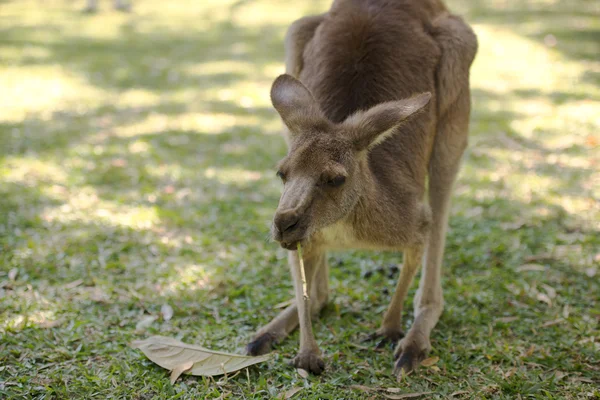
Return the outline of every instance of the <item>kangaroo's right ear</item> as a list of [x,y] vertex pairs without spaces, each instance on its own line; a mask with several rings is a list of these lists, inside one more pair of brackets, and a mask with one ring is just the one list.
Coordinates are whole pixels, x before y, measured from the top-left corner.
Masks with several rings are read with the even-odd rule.
[[361,151],[365,150],[369,151],[395,133],[400,125],[411,116],[415,114],[425,107],[429,103],[432,93],[426,92],[409,98],[400,100],[381,103],[365,111],[359,111],[347,118],[343,123],[346,126],[352,128],[353,134],[352,138],[356,150]]
[[273,105],[280,115],[283,121],[290,131],[292,137],[307,131],[311,131],[317,129],[326,129],[330,124],[326,117],[325,117],[318,104],[308,89],[298,80],[290,75],[285,74],[278,77],[274,82],[271,89],[271,100]]

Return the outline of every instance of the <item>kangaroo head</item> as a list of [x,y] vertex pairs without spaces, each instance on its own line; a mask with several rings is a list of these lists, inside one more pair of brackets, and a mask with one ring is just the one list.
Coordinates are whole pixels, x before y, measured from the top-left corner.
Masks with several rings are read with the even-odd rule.
[[431,97],[429,92],[411,98],[379,104],[366,111],[359,111],[340,123],[334,123],[327,119],[309,90],[298,80],[289,75],[282,75],[275,80],[271,90],[272,103],[289,130],[289,153],[279,162],[277,175],[283,180],[284,188],[274,218],[272,232],[273,238],[285,248],[293,250],[297,244],[321,229],[342,219],[352,211],[364,190],[368,166],[366,161],[368,152],[394,133],[402,122],[425,106]]

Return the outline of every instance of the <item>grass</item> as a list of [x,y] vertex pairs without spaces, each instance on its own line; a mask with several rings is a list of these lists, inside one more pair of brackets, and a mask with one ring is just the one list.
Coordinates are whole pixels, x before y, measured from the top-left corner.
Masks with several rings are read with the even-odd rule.
[[[392,377],[391,350],[379,351],[360,340],[377,328],[397,277],[387,269],[401,262],[400,254],[352,252],[331,254],[333,299],[314,329],[328,365],[324,376],[303,378],[285,364],[297,350],[298,333],[278,347],[272,360],[231,377],[212,379],[185,376],[171,387],[167,374],[127,344],[156,333],[225,351],[242,351],[253,331],[278,313],[274,306],[293,296],[284,251],[265,239],[280,189],[272,167],[285,152],[278,118],[269,105],[268,89],[275,76],[283,71],[282,40],[286,28],[296,17],[325,10],[328,1],[218,0],[164,2],[153,0],[135,2],[133,14],[113,12],[107,3],[97,15],[82,15],[74,2],[3,1],[0,6],[0,362],[0,397],[9,399],[126,398],[276,398],[295,387],[303,388],[294,398],[345,399],[381,398],[383,393],[352,387],[399,388],[401,392],[434,392],[425,398],[519,399],[600,399],[600,135],[600,5],[596,0],[484,1],[450,1],[450,5],[472,23],[480,39],[480,50],[473,69],[473,111],[470,147],[455,194],[444,265],[446,309],[432,336],[433,354],[441,360],[398,383]],[[175,309],[169,322],[159,316],[164,303]],[[409,327],[413,314],[407,310],[404,323]],[[158,317],[144,328],[148,316]]]

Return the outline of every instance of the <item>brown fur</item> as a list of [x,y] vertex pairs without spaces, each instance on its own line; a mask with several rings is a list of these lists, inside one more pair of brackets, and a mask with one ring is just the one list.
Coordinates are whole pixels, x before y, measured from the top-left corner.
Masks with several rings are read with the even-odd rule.
[[[318,313],[328,299],[326,250],[336,248],[358,248],[405,251],[405,260],[395,293],[377,334],[392,341],[401,336],[402,305],[411,282],[425,254],[423,273],[415,304],[415,322],[396,350],[396,370],[411,371],[430,349],[429,336],[442,311],[441,264],[451,190],[467,140],[470,108],[469,87],[469,69],[477,49],[477,40],[471,29],[459,18],[450,14],[440,0],[336,0],[327,14],[300,19],[292,25],[286,38],[286,73],[274,82],[271,94],[273,104],[287,127],[288,154],[279,164],[279,172],[286,184],[274,219],[273,238],[292,251],[300,241],[305,248],[305,263],[310,300],[303,299],[299,281],[297,253],[290,252],[290,262],[296,290],[296,302],[256,334],[247,351],[252,354],[269,351],[272,343],[284,337],[299,324],[301,332],[300,352],[293,362],[297,366],[319,374],[324,367],[312,332],[310,316]],[[429,202],[425,201],[427,177],[429,184]]]

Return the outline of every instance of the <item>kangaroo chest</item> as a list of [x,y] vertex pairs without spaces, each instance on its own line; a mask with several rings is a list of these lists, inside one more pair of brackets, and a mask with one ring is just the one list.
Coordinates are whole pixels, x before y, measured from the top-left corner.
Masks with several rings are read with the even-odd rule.
[[395,247],[390,247],[376,241],[371,241],[366,238],[358,237],[354,228],[351,224],[345,221],[340,221],[328,226],[320,231],[322,242],[327,249],[335,250],[350,249],[375,250],[399,250]]
[[356,247],[361,241],[356,236],[353,227],[349,224],[343,221],[339,221],[321,230],[324,244],[329,248],[336,249],[343,249]]

